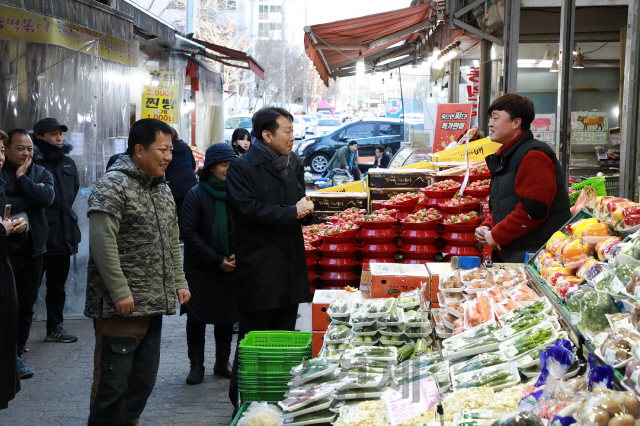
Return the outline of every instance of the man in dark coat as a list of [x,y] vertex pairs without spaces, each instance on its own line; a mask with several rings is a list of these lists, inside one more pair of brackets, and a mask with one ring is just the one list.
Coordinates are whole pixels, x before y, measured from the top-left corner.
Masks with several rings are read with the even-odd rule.
[[195,173],[196,163],[193,153],[189,145],[180,139],[174,128],[174,133],[172,137],[173,150],[172,159],[166,170],[165,176],[175,202],[177,213],[179,218],[183,201],[186,195],[193,186],[197,185],[197,181]]
[[63,312],[66,298],[65,285],[69,273],[71,256],[78,252],[78,247],[81,237],[77,216],[72,207],[80,187],[77,169],[74,161],[68,154],[74,147],[69,143],[65,143],[62,133],[69,130],[55,118],[45,118],[34,124],[34,163],[46,169],[54,178],[55,197],[53,203],[44,210],[49,228],[49,236],[47,240],[47,251],[43,258],[42,277],[46,276],[46,286],[47,330],[46,341],[69,343],[77,341],[77,337],[67,332],[63,327]]
[[379,168],[388,168],[391,161],[391,155],[385,151],[384,145],[378,145],[375,149],[375,156],[374,167]]
[[[8,402],[12,400],[20,389],[20,381],[18,373],[18,364],[16,354],[16,347],[18,324],[18,303],[14,278],[8,257],[26,237],[25,231],[27,225],[23,218],[13,221],[0,218],[0,271],[0,378],[0,410],[8,408]],[[8,141],[8,135],[0,130],[0,137],[2,141],[0,145],[0,169],[4,163],[4,148],[3,143]],[[4,212],[6,204],[6,199],[3,186],[0,184],[0,211]]]
[[34,373],[32,369],[25,366],[21,358],[28,338],[32,321],[33,309],[37,299],[41,276],[41,271],[49,230],[44,210],[54,201],[54,184],[52,175],[42,167],[32,163],[33,157],[33,143],[27,132],[22,129],[15,129],[8,132],[8,141],[5,145],[6,161],[0,173],[7,200],[7,204],[11,204],[11,218],[21,217],[27,220],[27,238],[10,257],[11,264],[15,278],[19,305],[19,315],[17,349],[18,361],[21,379],[31,377]]
[[[253,147],[243,156],[231,163],[227,175],[227,193],[234,213],[236,244],[236,277],[240,318],[239,343],[247,332],[257,330],[293,330],[295,326],[298,304],[310,302],[311,298],[301,225],[307,224],[312,220],[313,204],[305,194],[302,162],[292,150],[294,141],[292,115],[284,109],[267,107],[260,110],[253,116],[253,129],[257,137]],[[237,406],[237,380],[238,360],[236,352],[229,392],[232,403]]]

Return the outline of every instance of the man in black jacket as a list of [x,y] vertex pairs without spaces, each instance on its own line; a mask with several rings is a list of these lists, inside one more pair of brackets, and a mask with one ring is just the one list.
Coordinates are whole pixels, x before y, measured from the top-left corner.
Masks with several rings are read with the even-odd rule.
[[[305,194],[304,173],[301,160],[292,150],[294,141],[293,128],[293,115],[281,108],[266,107],[256,112],[252,119],[256,138],[254,145],[246,154],[232,162],[227,173],[227,194],[234,214],[235,230],[236,277],[240,318],[238,342],[250,331],[261,330],[294,330],[297,316],[298,304],[312,301],[304,251],[304,243],[301,226],[307,224],[312,220],[313,204]],[[238,360],[236,352],[229,392],[232,403],[237,407],[237,382]]]
[[54,201],[54,184],[52,175],[42,167],[32,163],[33,157],[33,143],[27,132],[22,129],[15,129],[8,132],[9,139],[5,146],[6,162],[0,172],[6,194],[7,204],[11,204],[11,218],[21,217],[27,220],[27,238],[10,257],[16,284],[19,307],[19,317],[17,347],[19,373],[21,378],[31,377],[34,373],[32,369],[25,366],[21,359],[29,334],[32,321],[33,310],[37,297],[41,276],[41,271],[49,230],[44,210]]
[[43,259],[42,277],[46,276],[46,286],[47,330],[46,341],[70,343],[77,341],[77,337],[66,332],[63,326],[63,312],[66,298],[65,285],[69,273],[71,256],[78,252],[78,244],[81,238],[77,215],[72,208],[80,186],[76,164],[68,154],[74,147],[69,143],[65,143],[62,133],[69,130],[55,118],[44,118],[34,125],[34,163],[46,169],[54,178],[55,197],[53,203],[44,210],[49,228],[49,234],[46,245],[47,249]]
[[375,156],[374,167],[379,168],[388,168],[391,161],[391,155],[385,151],[385,147],[382,145],[378,145],[375,149]]

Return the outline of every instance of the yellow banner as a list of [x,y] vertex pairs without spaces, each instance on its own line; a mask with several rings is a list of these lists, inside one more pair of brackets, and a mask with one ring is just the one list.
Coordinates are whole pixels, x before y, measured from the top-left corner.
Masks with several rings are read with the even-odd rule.
[[151,85],[145,85],[142,95],[142,107],[141,118],[154,118],[170,124],[174,123],[178,123],[178,107],[180,107],[177,101],[177,90],[174,82],[177,82],[175,73],[166,71],[149,71],[153,80],[157,81],[157,86]]
[[[21,9],[4,6],[0,6],[0,39],[47,43],[59,45],[74,50],[81,50],[87,53],[128,65],[137,66],[138,62],[139,42],[129,42],[109,36],[104,36],[97,32],[68,23],[64,21],[31,13]],[[94,44],[99,38],[97,52]]]

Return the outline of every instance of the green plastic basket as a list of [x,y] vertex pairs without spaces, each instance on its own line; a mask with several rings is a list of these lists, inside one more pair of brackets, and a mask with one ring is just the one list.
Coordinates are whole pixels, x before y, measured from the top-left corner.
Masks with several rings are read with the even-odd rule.
[[578,191],[568,195],[572,206],[574,205],[581,192],[582,188],[590,187],[594,189],[597,196],[607,196],[607,191],[605,185],[605,177],[591,177],[578,183],[572,184],[571,189]]
[[242,417],[244,413],[248,408],[250,404],[250,402],[243,402],[239,409],[230,426],[236,426],[239,421]]
[[289,372],[293,368],[301,363],[302,358],[298,357],[296,358],[298,359],[290,361],[276,360],[271,361],[262,359],[259,360],[253,359],[254,360],[240,359],[240,371],[251,372]]
[[288,388],[282,391],[266,392],[241,392],[241,396],[244,401],[281,401],[284,399],[284,394],[287,392]]
[[250,372],[239,370],[238,373],[238,378],[241,379],[273,379],[280,379],[289,381],[293,376],[287,372]]
[[278,353],[294,355],[298,353],[305,354],[311,348],[312,340],[312,333],[284,331],[252,331],[245,336],[240,343],[239,349],[239,353],[256,352],[260,352],[264,354],[273,353]]
[[607,196],[612,196],[619,197],[619,186],[620,174],[611,174],[609,175],[604,175],[605,180],[605,184]]

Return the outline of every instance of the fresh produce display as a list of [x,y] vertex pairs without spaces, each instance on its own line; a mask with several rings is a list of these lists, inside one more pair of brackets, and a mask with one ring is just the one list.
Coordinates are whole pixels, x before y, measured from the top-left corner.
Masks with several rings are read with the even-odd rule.
[[505,358],[507,360],[513,360],[520,356],[549,342],[554,333],[552,325],[547,322],[548,326],[539,326],[524,335],[509,340],[501,344],[501,353]]
[[434,184],[422,189],[423,192],[436,191],[445,191],[456,190],[462,187],[460,183],[450,179],[443,181],[434,183]]
[[347,231],[354,231],[358,229],[357,225],[353,223],[344,223],[342,224],[333,226],[329,226],[325,228],[323,234],[321,235],[337,235],[343,233]]
[[478,219],[481,219],[478,213],[474,211],[471,212],[458,214],[456,215],[452,215],[443,221],[446,224],[457,224],[466,222]]
[[598,291],[593,291],[584,295],[580,301],[581,324],[581,328],[590,332],[601,330],[608,326],[606,315],[617,313],[620,311],[609,294]]
[[473,197],[469,196],[466,196],[458,198],[453,198],[449,200],[448,200],[441,206],[448,207],[457,207],[462,206],[477,205],[480,201],[477,199]]
[[472,182],[469,184],[468,189],[482,191],[491,189],[490,188],[490,184],[491,180],[489,179],[485,179],[487,180],[483,180]]
[[454,386],[458,389],[487,386],[488,387],[496,387],[505,385],[514,382],[514,378],[512,372],[496,366],[456,376],[453,379]]
[[388,222],[390,221],[395,223],[396,219],[390,215],[386,213],[381,213],[381,210],[377,210],[371,214],[366,214],[358,218],[358,221],[363,222]]
[[440,220],[442,217],[441,213],[433,208],[423,209],[409,215],[404,219],[404,222],[413,223],[431,222]]
[[505,362],[500,355],[499,352],[490,352],[477,355],[466,361],[453,365],[451,370],[452,374],[456,375],[482,369],[488,367],[504,363]]
[[405,192],[407,193],[403,193],[392,196],[386,203],[389,204],[394,204],[405,203],[411,201],[418,201],[419,195],[417,192]]
[[605,341],[600,347],[599,351],[599,355],[603,358],[606,363],[613,365],[621,363],[633,358],[633,355],[631,350],[634,344],[640,340],[640,335],[634,332],[624,329],[620,330],[609,332]]
[[349,338],[350,334],[351,334],[351,330],[348,326],[344,325],[330,325],[326,332],[325,336],[325,340],[332,341],[337,341],[335,340],[343,341]]
[[487,166],[485,165],[480,165],[482,166],[473,167],[469,169],[469,173],[471,176],[484,175],[489,174],[489,170]]

